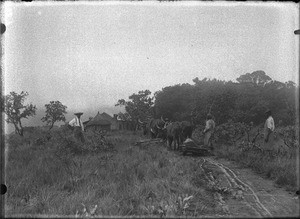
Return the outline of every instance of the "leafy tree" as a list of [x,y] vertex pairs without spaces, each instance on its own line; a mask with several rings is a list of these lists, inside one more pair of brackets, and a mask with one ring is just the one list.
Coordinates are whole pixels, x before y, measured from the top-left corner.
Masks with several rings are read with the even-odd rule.
[[123,99],[118,100],[117,104],[114,105],[117,106],[125,106],[125,111],[129,114],[133,121],[137,122],[139,120],[137,119],[145,120],[145,118],[149,117],[153,117],[153,106],[154,102],[153,101],[153,97],[150,97],[151,93],[148,89],[143,91],[139,91],[136,95],[135,93],[130,96],[129,97],[129,101],[126,101]]
[[252,83],[252,84],[264,86],[266,84],[273,80],[263,71],[259,70],[260,71],[255,71],[250,74],[251,73],[247,73],[245,74],[240,76],[237,80],[239,83]]
[[221,109],[226,105],[228,109],[232,106],[226,103],[226,98],[228,101],[233,98],[228,97],[231,95],[223,95],[227,93],[230,94],[229,89],[226,89],[226,85],[227,85],[225,81],[213,79],[214,80],[209,80],[206,78],[200,81],[197,77],[193,81],[195,84],[195,91],[193,107],[193,113],[195,116],[195,122],[198,124],[203,124],[205,120],[207,114],[210,113],[215,117],[217,124],[220,124],[225,119],[225,112]]
[[191,110],[191,106],[193,102],[193,86],[192,86],[188,84],[184,84],[180,85],[178,84],[176,85],[163,88],[162,91],[159,91],[155,93],[155,112],[157,117],[161,117],[161,116],[169,118],[171,120],[175,120],[179,121],[186,120],[190,120]]
[[284,125],[293,125],[296,120],[296,113],[298,108],[296,109],[297,94],[299,90],[298,86],[294,83],[290,81],[285,83],[273,80],[263,71],[256,71],[239,76],[236,80],[239,82],[225,81],[214,79],[211,80],[206,78],[202,80],[198,78],[193,79],[194,85],[189,84],[169,86],[155,93],[155,104],[156,114],[167,116],[174,120],[185,120],[190,117],[196,124],[200,125],[204,123],[206,115],[210,113],[215,117],[215,121],[217,125],[225,123],[229,120],[235,122],[241,122],[247,124],[251,122],[255,125],[259,125],[265,121],[265,110],[268,108],[272,110],[275,123],[281,122]]
[[28,119],[28,117],[33,116],[35,115],[36,111],[36,106],[31,104],[25,105],[24,106],[24,102],[27,96],[28,96],[28,92],[23,91],[19,94],[15,92],[11,92],[2,99],[2,111],[6,114],[7,118],[5,119],[7,123],[9,123],[13,124],[15,128],[15,132],[21,136],[23,136],[23,129],[21,121],[22,118]]
[[42,121],[47,123],[47,125],[51,124],[50,125],[49,131],[50,130],[52,129],[55,122],[63,121],[64,123],[65,119],[65,114],[67,113],[66,110],[67,106],[65,106],[59,101],[50,101],[50,103],[49,104],[45,104],[46,110],[46,115],[41,119]]

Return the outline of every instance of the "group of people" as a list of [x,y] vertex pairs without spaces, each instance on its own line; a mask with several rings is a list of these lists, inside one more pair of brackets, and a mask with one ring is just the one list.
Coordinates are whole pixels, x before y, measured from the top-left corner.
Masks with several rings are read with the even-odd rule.
[[[206,118],[206,123],[204,131],[203,129],[204,137],[204,146],[212,148],[212,144],[211,141],[215,128],[215,123],[211,114],[208,114]],[[74,137],[82,142],[85,142],[84,135],[83,136],[84,128],[83,124],[80,118],[83,113],[79,112],[74,114],[76,117],[69,122],[68,124],[72,127],[74,128]],[[273,119],[271,110],[267,110],[265,113],[266,117],[266,120],[264,126],[264,140],[265,144],[268,144],[272,138],[273,133],[275,128],[274,119]]]
[[[269,109],[265,112],[266,118],[266,120],[264,126],[264,140],[266,147],[270,147],[272,143],[273,135],[275,129],[275,125],[274,120],[272,116],[272,113],[270,109]],[[208,114],[206,118],[206,125],[204,131],[203,129],[204,137],[204,146],[213,148],[212,147],[211,138],[215,128],[215,123],[211,114]]]

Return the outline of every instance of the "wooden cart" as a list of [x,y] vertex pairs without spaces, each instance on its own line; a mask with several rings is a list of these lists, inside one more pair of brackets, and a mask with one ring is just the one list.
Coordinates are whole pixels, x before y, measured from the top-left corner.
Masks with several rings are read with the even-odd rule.
[[186,141],[182,144],[179,147],[179,151],[182,152],[183,155],[191,154],[194,155],[203,156],[212,155],[212,151],[208,148],[203,145],[200,145],[196,143],[192,140],[188,141]]

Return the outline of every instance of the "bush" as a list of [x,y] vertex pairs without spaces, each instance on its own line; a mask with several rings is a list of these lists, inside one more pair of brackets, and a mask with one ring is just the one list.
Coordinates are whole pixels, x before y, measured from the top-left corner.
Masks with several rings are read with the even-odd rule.
[[[263,145],[263,138],[259,135],[264,135],[259,132],[259,127],[254,128],[248,125],[229,122],[220,126],[216,132],[219,144],[215,149],[216,156],[228,158],[246,166],[250,167],[259,173],[264,173],[266,177],[274,179],[277,184],[282,185],[290,189],[296,189],[297,180],[296,175],[296,169],[297,149],[299,146],[296,133],[296,127],[291,126],[283,127],[276,127],[274,134],[275,140],[272,149],[265,149]],[[236,131],[234,127],[240,127],[242,131]]]
[[281,138],[283,139],[286,146],[291,147],[299,147],[299,139],[297,139],[297,134],[299,134],[299,128],[298,130],[297,126],[287,126],[285,127],[277,127],[275,131],[275,135],[276,134]]
[[214,137],[217,143],[221,143],[234,144],[246,134],[246,131],[248,131],[252,128],[252,124],[248,125],[247,124],[238,122],[234,123],[233,120],[229,120],[228,122],[220,125],[216,127],[214,135]]

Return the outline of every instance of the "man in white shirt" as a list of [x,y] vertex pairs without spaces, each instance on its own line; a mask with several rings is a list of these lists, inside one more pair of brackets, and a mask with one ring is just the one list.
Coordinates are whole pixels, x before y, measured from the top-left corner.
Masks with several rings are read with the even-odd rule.
[[83,124],[80,118],[83,113],[81,112],[77,113],[75,113],[73,114],[77,116],[69,122],[69,125],[73,127],[74,127],[74,137],[82,142],[85,142],[84,135],[83,137],[84,128]]
[[271,142],[270,141],[273,137],[273,133],[275,129],[275,125],[274,120],[272,116],[271,110],[267,110],[265,113],[267,118],[264,125],[264,139],[265,143]]
[[205,134],[204,139],[204,146],[210,147],[212,149],[211,141],[211,137],[214,131],[215,127],[215,123],[212,118],[212,115],[210,114],[208,114],[206,120],[206,125],[204,131],[203,129],[204,136]]

